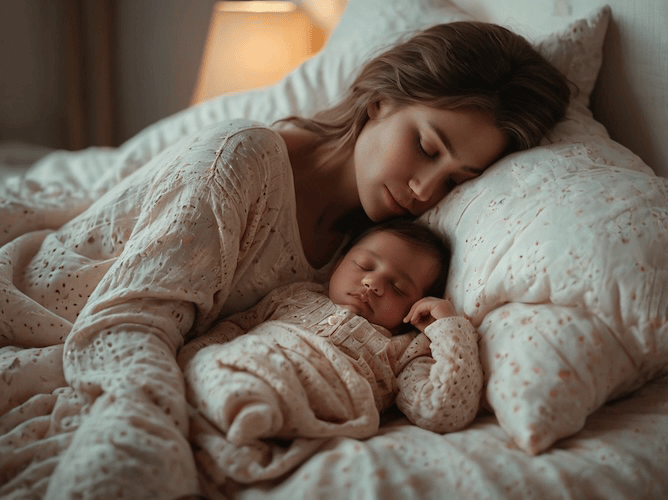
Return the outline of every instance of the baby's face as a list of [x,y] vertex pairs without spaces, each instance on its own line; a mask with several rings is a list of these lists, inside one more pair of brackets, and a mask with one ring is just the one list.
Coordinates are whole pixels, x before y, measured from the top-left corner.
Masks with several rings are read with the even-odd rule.
[[435,256],[390,232],[380,231],[368,235],[355,245],[338,263],[330,279],[329,296],[334,303],[362,316],[372,323],[383,326],[392,332],[398,328],[414,302],[422,298],[439,271],[439,262]]

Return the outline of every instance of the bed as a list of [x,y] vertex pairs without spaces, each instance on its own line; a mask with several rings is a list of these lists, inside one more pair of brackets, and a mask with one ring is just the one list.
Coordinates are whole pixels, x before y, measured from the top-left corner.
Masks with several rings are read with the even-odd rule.
[[[668,148],[663,139],[668,121],[666,46],[668,11],[663,0],[606,4],[597,0],[537,0],[533,2],[482,0],[351,0],[324,49],[273,87],[209,100],[150,126],[118,148],[92,148],[79,152],[54,151],[33,163],[18,177],[15,164],[3,167],[2,244],[43,225],[38,213],[50,212],[50,221],[66,221],[115,183],[160,153],[174,149],[180,138],[220,121],[243,117],[269,123],[288,114],[308,113],[335,100],[360,62],[393,40],[434,23],[474,18],[504,24],[528,37],[578,88],[566,116],[538,147],[505,157],[477,179],[460,186],[421,218],[451,241],[454,253],[446,294],[480,331],[480,354],[485,376],[483,407],[473,424],[464,430],[440,436],[413,426],[397,411],[384,415],[377,436],[362,440],[339,437],[318,444],[307,457],[277,477],[236,481],[216,476],[215,464],[199,471],[201,494],[210,499],[328,499],[561,498],[649,499],[668,498],[668,200]],[[0,498],[42,498],[61,450],[28,414],[64,383],[59,378],[40,377],[36,368],[33,393],[4,393],[0,405]],[[5,391],[15,375],[17,346],[0,348],[0,368]],[[35,366],[52,362],[48,352]],[[167,486],[163,498],[174,498]],[[12,276],[2,275],[4,288]]]

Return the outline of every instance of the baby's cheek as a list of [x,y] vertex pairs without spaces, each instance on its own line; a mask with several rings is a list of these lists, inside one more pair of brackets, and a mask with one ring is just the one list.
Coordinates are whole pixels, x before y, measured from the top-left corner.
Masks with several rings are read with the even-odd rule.
[[411,309],[413,301],[409,303],[405,301],[402,301],[395,304],[392,309],[392,317],[397,319],[399,322],[403,322],[403,319],[407,316]]

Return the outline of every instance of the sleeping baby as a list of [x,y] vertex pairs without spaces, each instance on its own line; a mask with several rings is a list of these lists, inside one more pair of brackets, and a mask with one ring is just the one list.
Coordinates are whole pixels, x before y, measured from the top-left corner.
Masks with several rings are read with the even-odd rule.
[[[340,436],[367,438],[378,432],[379,414],[395,404],[413,424],[440,433],[462,429],[474,419],[479,406],[483,377],[478,355],[477,332],[466,318],[457,316],[449,300],[436,298],[443,295],[450,251],[434,233],[416,222],[398,220],[372,227],[351,243],[332,271],[328,287],[312,283],[296,283],[277,288],[250,310],[228,317],[207,334],[184,345],[177,358],[185,376],[187,398],[200,422],[191,429],[192,442],[207,450],[207,462],[215,461],[222,473],[251,481],[272,476],[251,473],[247,466],[243,475],[224,468],[240,467],[238,452],[247,457],[250,449],[259,449],[266,438],[286,440]],[[265,456],[264,463],[265,469],[271,461]]]

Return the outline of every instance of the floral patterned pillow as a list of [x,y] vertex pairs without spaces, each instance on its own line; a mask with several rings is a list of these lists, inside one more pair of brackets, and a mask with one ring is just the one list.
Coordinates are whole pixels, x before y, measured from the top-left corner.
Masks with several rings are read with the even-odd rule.
[[[580,50],[583,38],[602,36],[609,12],[606,7],[588,19],[575,24],[540,45],[542,50],[550,49],[567,75],[578,81],[583,94],[574,99],[566,117],[538,147],[503,158],[479,178],[461,186],[422,218],[452,241],[453,258],[447,293],[457,308],[470,318],[481,334],[480,349],[486,383],[485,404],[494,411],[502,427],[522,450],[535,455],[547,449],[557,440],[580,431],[588,415],[607,401],[630,392],[668,369],[668,179],[657,176],[632,152],[610,139],[604,128],[594,120],[586,106],[594,81],[585,67],[601,64],[594,50]],[[569,47],[576,51],[562,54],[553,47]]]

